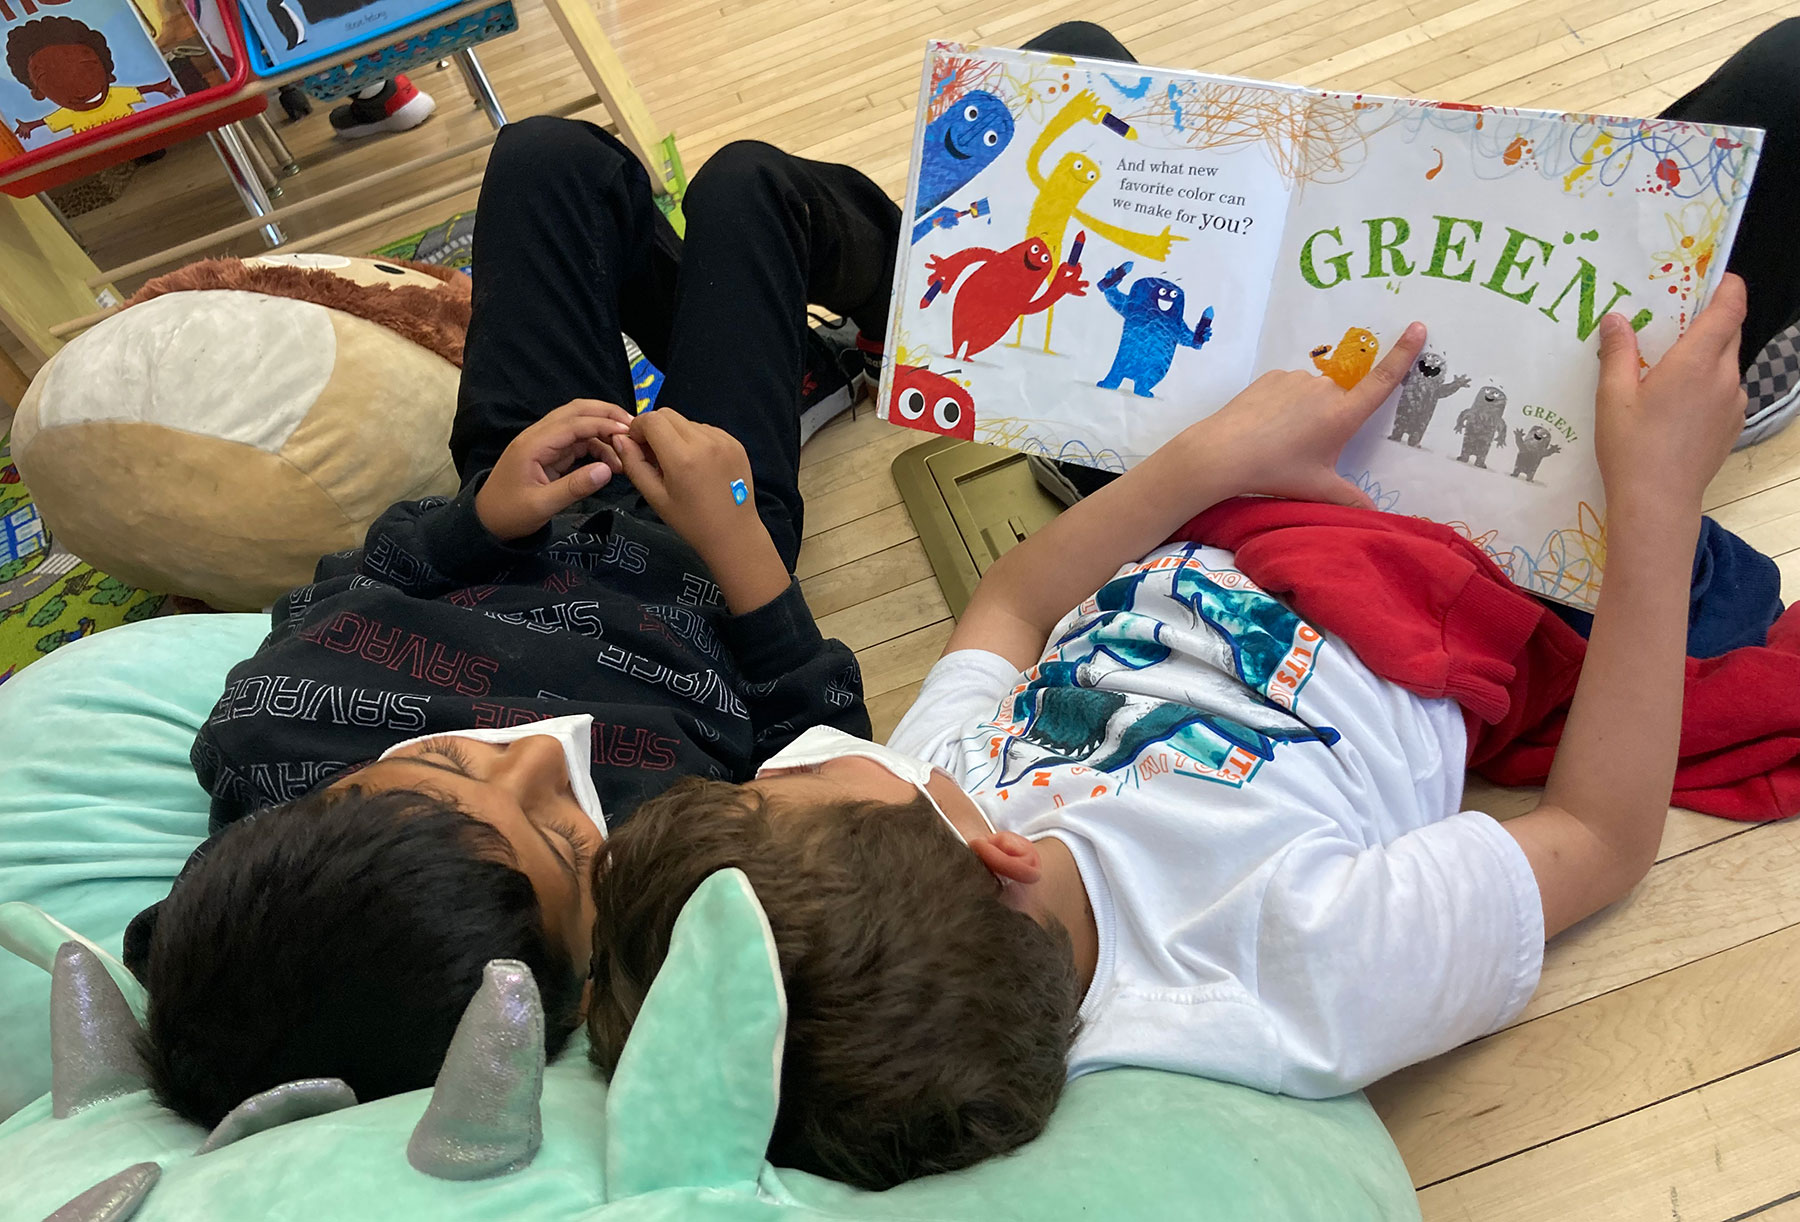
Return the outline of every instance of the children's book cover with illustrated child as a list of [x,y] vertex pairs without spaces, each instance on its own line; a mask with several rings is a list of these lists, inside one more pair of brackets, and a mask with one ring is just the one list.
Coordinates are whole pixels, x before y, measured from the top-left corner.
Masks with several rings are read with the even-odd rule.
[[142,9],[129,0],[0,0],[0,52],[4,57],[4,71],[0,71],[0,161],[33,151],[225,80],[220,66],[180,0],[145,0]]
[[1428,346],[1394,397],[1346,449],[1341,466],[1383,509],[1443,521],[1481,544],[1521,587],[1576,607],[1592,607],[1604,568],[1604,496],[1592,445],[1598,319],[1613,310],[1631,319],[1647,362],[1666,352],[1719,282],[1763,136],[1755,130],[1354,95],[1063,56],[932,43],[927,54],[906,207],[911,239],[899,261],[879,406],[892,423],[1122,471],[1270,369],[1308,368],[1352,386],[1413,318],[1430,327]]

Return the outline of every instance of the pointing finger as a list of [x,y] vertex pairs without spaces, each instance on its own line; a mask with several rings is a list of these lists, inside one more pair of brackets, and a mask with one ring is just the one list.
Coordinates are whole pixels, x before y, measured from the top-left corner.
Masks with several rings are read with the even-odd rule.
[[1365,416],[1373,413],[1400,383],[1423,347],[1426,337],[1426,329],[1423,323],[1415,321],[1408,326],[1385,356],[1356,385],[1350,396],[1351,403]]
[[1639,379],[1639,352],[1636,334],[1622,314],[1610,313],[1602,318],[1599,329],[1601,338],[1599,352],[1600,367],[1599,390],[1602,397],[1623,402],[1636,392]]

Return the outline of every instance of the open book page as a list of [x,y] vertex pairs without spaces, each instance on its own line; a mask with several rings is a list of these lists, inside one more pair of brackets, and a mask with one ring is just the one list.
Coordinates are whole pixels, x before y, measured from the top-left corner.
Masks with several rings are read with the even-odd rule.
[[1144,69],[1134,65],[935,44],[928,55],[892,321],[880,404],[897,423],[1117,470],[1139,461],[1194,418],[1221,405],[1252,378],[1293,175],[1280,134],[1300,124],[1314,95],[1299,89]]
[[1759,131],[1349,95],[1106,62],[933,44],[927,56],[894,302],[879,407],[895,423],[1113,470],[1126,469],[1271,368],[1306,368],[1354,385],[1412,318],[1429,325],[1429,347],[1401,389],[1344,453],[1344,468],[1385,509],[1445,522],[1481,543],[1520,586],[1576,607],[1592,607],[1604,568],[1604,497],[1592,446],[1598,318],[1613,310],[1632,318],[1647,362],[1661,357],[1699,310],[1722,274],[1756,163]]
[[1675,341],[1718,280],[1754,166],[1756,133],[1691,125],[1333,95],[1321,98],[1304,130],[1315,172],[1302,178],[1291,204],[1257,370],[1304,367],[1352,385],[1413,318],[1427,322],[1430,341],[1399,392],[1345,451],[1340,467],[1385,509],[1445,522],[1482,544],[1520,586],[1576,607],[1592,607],[1604,566],[1604,496],[1592,448],[1599,318],[1610,309],[1634,320],[1645,361],[1654,362]]

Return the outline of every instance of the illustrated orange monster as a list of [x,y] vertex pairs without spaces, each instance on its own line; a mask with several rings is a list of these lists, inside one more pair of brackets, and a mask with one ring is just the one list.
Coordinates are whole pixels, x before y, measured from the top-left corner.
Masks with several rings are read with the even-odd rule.
[[[940,293],[953,293],[951,356],[960,361],[993,345],[1020,317],[1045,310],[1064,296],[1083,296],[1088,283],[1081,278],[1081,265],[1072,261],[1057,267],[1051,250],[1041,238],[1032,237],[1002,251],[976,247],[929,259],[926,265],[930,280],[920,308],[928,308]],[[956,283],[967,272],[967,279]]]
[[1330,345],[1322,345],[1313,349],[1310,355],[1315,366],[1319,371],[1345,389],[1352,389],[1372,368],[1380,348],[1379,340],[1369,331],[1359,327],[1350,327],[1334,348]]
[[968,390],[945,376],[919,366],[897,365],[895,373],[894,392],[889,411],[908,427],[973,441],[975,426],[974,402]]

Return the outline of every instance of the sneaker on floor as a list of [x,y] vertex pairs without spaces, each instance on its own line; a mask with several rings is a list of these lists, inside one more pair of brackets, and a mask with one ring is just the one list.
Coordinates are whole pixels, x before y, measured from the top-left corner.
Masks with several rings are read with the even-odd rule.
[[1796,319],[1769,342],[1750,363],[1743,380],[1747,401],[1745,427],[1735,447],[1740,449],[1764,440],[1787,427],[1800,412],[1800,319]]
[[822,319],[816,316],[808,338],[806,366],[801,387],[800,439],[802,446],[827,423],[853,406],[873,388],[879,368],[879,348],[875,348],[874,364],[875,376],[871,375],[868,356],[854,323],[847,319]]
[[378,93],[371,97],[358,96],[331,111],[328,117],[338,138],[351,139],[408,130],[424,122],[435,110],[435,102],[432,96],[420,90],[404,75],[397,75],[386,82]]

